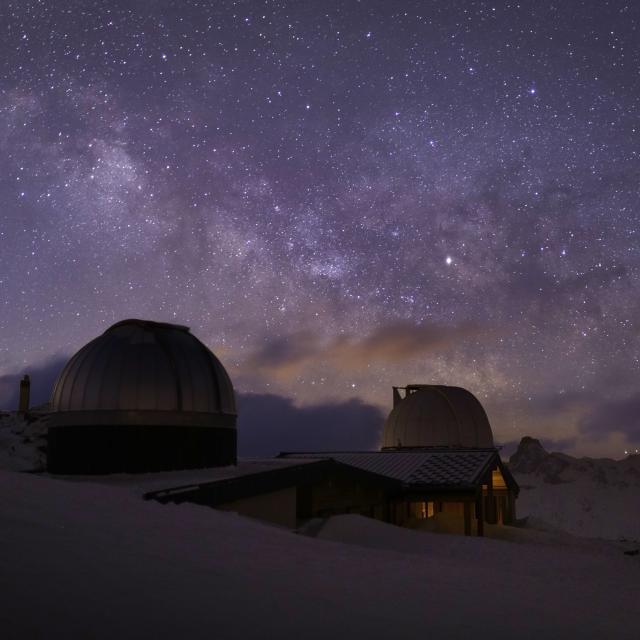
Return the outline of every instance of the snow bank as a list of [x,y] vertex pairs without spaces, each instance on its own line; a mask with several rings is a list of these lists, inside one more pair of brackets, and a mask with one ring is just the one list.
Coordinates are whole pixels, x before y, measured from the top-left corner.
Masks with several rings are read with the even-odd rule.
[[138,499],[126,488],[67,482],[25,474],[0,472],[0,626],[4,638],[46,637],[233,638],[387,638],[393,634],[406,638],[467,638],[473,635],[521,639],[541,637],[637,638],[637,591],[640,563],[636,557],[597,555],[487,540],[418,533],[351,516],[331,521],[319,533],[327,539],[309,538],[231,514],[193,505],[163,505]]
[[640,540],[640,489],[636,487],[605,486],[588,478],[582,478],[562,484],[552,484],[533,474],[513,474],[522,489],[517,503],[518,517],[529,517],[532,526],[541,528],[546,527],[562,530],[576,535],[617,540],[621,539]]

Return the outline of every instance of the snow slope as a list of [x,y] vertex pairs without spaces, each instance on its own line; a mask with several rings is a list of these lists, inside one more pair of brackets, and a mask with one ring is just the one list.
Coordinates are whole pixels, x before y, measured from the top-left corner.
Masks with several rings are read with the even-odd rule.
[[640,540],[640,456],[634,455],[618,461],[609,459],[576,458],[560,453],[548,453],[536,439],[524,437],[518,448],[509,461],[509,467],[520,486],[521,490],[517,503],[518,518],[527,517],[530,527],[559,529],[576,535],[609,539]]
[[472,637],[511,638],[638,638],[637,585],[640,580],[640,559],[619,554],[592,554],[585,551],[413,532],[352,515],[330,520],[320,531],[320,538],[311,538],[227,513],[193,505],[164,505],[140,500],[128,488],[66,481],[13,472],[0,472],[0,626],[3,638],[329,638],[467,638]]

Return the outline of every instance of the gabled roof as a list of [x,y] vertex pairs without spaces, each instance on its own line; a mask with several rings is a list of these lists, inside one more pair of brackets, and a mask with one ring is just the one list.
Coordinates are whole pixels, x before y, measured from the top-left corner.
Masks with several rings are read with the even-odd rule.
[[355,482],[359,480],[375,483],[393,493],[417,491],[473,491],[488,481],[492,468],[499,467],[508,485],[517,491],[517,483],[501,462],[496,449],[417,449],[365,452],[313,452],[281,453],[276,459],[241,459],[236,467],[232,467],[151,474],[124,478],[125,483],[134,483],[144,491],[144,497],[162,502],[190,502],[214,505],[285,488],[318,481],[339,470],[346,471]]
[[400,481],[408,488],[472,488],[482,484],[489,469],[497,464],[502,468],[497,450],[493,449],[423,449],[365,452],[317,452],[281,453],[280,457],[290,459],[328,459],[372,473]]

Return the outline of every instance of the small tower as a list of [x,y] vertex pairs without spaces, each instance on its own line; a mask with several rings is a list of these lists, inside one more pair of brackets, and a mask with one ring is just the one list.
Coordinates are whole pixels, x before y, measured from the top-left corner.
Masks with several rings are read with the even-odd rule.
[[29,375],[24,375],[20,382],[19,402],[18,407],[18,413],[24,413],[28,412],[29,408],[30,396],[30,379]]

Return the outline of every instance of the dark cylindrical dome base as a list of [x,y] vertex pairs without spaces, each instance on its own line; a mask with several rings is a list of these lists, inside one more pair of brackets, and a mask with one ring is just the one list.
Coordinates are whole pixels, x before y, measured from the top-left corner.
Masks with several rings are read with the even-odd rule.
[[75,425],[51,427],[48,433],[47,467],[51,474],[87,474],[138,473],[233,465],[237,463],[236,434],[235,428],[217,427],[197,427],[162,425],[147,426],[143,425],[116,426],[104,425]]

